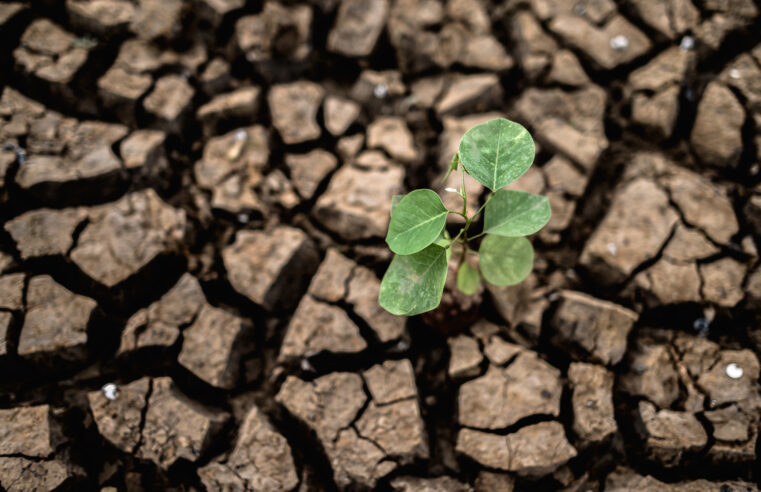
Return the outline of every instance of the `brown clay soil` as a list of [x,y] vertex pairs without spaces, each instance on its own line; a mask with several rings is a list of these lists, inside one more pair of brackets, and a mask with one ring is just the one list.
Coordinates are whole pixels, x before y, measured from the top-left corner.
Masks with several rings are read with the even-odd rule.
[[[761,363],[761,8],[752,0],[201,0],[34,0],[0,5],[0,490],[417,491],[753,491],[761,487]],[[448,287],[439,311],[408,319],[391,316],[377,305],[379,281],[391,257],[383,242],[392,196],[419,187],[436,187],[454,208],[462,205],[439,183],[465,129],[499,115],[525,123],[537,140],[537,164],[511,187],[549,195],[554,218],[532,241],[538,253],[533,274],[519,287],[481,289],[474,298],[463,298]],[[469,205],[474,211],[485,190],[468,178]]]

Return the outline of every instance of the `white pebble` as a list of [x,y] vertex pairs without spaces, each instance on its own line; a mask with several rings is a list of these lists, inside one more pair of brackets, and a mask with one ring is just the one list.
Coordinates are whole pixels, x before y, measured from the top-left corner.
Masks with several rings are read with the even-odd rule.
[[109,400],[115,400],[117,396],[118,392],[117,386],[113,383],[107,383],[102,387],[102,391],[105,397]]
[[237,142],[246,140],[247,138],[247,134],[245,130],[243,129],[240,129],[236,130],[233,136],[233,141]]
[[610,47],[614,50],[618,51],[622,51],[626,50],[629,46],[629,41],[627,37],[623,35],[617,35],[610,39]]
[[608,243],[606,247],[608,251],[611,255],[616,255],[617,253],[617,247],[615,243]]
[[695,39],[691,36],[684,36],[681,41],[680,44],[680,49],[684,51],[689,51],[693,49],[695,44]]
[[744,372],[743,369],[734,363],[729,363],[726,368],[726,375],[732,379],[738,379],[742,377]]
[[733,79],[739,79],[741,76],[740,71],[737,69],[731,69],[729,72],[729,77]]
[[244,224],[248,223],[249,221],[249,217],[248,215],[244,213],[240,213],[237,217],[239,223]]
[[388,90],[385,84],[379,84],[374,87],[374,92],[373,90],[374,95],[376,98],[381,99],[385,98],[388,93]]

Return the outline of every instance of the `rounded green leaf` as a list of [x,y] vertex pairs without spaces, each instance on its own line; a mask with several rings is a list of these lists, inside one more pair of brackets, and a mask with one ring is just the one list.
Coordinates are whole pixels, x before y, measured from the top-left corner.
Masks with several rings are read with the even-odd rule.
[[395,255],[381,282],[379,298],[380,305],[392,314],[410,316],[422,313],[436,308],[440,302],[447,274],[448,260],[448,249],[432,244],[421,251],[410,255]]
[[518,284],[529,275],[533,267],[534,252],[530,241],[524,237],[508,237],[493,235],[487,235],[483,240],[479,249],[479,255],[480,269],[486,281],[497,286],[506,286]]
[[386,241],[393,252],[402,255],[408,255],[420,251],[437,240],[445,225],[448,211],[437,193],[429,189],[419,189],[411,192],[403,197],[396,206],[390,220]]
[[532,164],[535,153],[534,143],[528,131],[521,125],[506,119],[498,118],[476,126],[467,131],[460,141],[459,148],[460,160],[468,173],[482,184],[491,190],[495,191],[511,183],[521,176]]
[[463,262],[460,266],[457,275],[457,287],[464,295],[473,295],[477,290],[480,284],[480,275],[477,269],[466,262]]
[[484,225],[484,232],[504,236],[523,236],[533,234],[538,231],[549,222],[551,214],[550,204],[547,197],[521,191],[501,189],[497,191],[493,197],[489,200],[485,208]]

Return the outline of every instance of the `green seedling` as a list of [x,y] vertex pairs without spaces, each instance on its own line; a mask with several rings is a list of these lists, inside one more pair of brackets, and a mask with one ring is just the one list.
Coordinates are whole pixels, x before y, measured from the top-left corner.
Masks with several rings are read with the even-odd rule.
[[[525,236],[536,233],[549,222],[551,211],[547,197],[503,188],[517,179],[528,170],[534,160],[535,146],[529,132],[520,124],[504,119],[495,119],[469,129],[459,142],[459,149],[452,159],[445,181],[452,172],[461,171],[462,184],[459,190],[446,189],[459,195],[463,201],[462,210],[448,210],[435,190],[421,189],[393,198],[391,218],[386,239],[388,246],[395,255],[382,280],[379,297],[379,304],[392,314],[410,316],[435,309],[440,303],[453,251],[455,251],[457,288],[468,296],[478,291],[482,277],[488,283],[498,286],[517,285],[529,275],[533,267],[534,253],[531,243]],[[472,216],[468,217],[465,172],[490,190],[482,206]],[[466,222],[452,238],[445,227],[448,214],[462,215]],[[482,211],[484,215],[482,232],[472,235],[470,229]],[[468,254],[478,256],[478,269],[467,261]],[[471,249],[471,243],[479,238],[481,243],[477,251]]]

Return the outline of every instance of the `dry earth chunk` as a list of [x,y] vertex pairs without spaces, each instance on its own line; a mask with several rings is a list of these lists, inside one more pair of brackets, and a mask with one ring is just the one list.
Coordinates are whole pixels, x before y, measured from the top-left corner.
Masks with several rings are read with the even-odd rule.
[[159,256],[172,253],[185,236],[186,219],[184,211],[176,209],[163,202],[152,189],[131,193],[114,203],[93,208],[89,213],[90,221],[81,234],[77,245],[71,253],[70,257],[85,274],[107,287],[112,287],[134,275]]
[[362,266],[356,265],[348,285],[348,291],[346,301],[352,306],[355,313],[364,320],[373,331],[381,343],[386,343],[400,338],[405,333],[405,318],[393,315],[381,307],[377,302],[380,292],[380,281],[372,271]]
[[404,162],[410,162],[417,159],[418,153],[415,147],[413,136],[409,129],[405,123],[403,118],[399,117],[384,116],[378,118],[369,125],[367,131],[367,145],[371,148],[383,148],[394,159]]
[[690,0],[670,0],[666,1],[656,0],[634,0],[632,4],[635,14],[639,17],[648,25],[670,39],[674,39],[686,31],[695,28],[700,20],[700,12]]
[[275,65],[270,62],[277,62],[283,60],[290,62],[302,62],[312,53],[311,41],[312,37],[312,10],[309,5],[299,5],[287,6],[273,1],[265,2],[261,14],[242,17],[235,24],[235,37],[238,48],[245,56],[246,60],[254,64],[262,75],[267,78],[271,77],[271,70]]
[[340,487],[345,488],[353,484],[360,484],[367,488],[374,488],[378,480],[386,476],[398,466],[395,462],[388,460],[383,450],[370,441],[359,436],[353,427],[341,430],[334,444],[326,449],[333,470],[335,483]]
[[323,261],[320,265],[312,279],[307,292],[316,299],[330,303],[336,303],[344,299],[347,294],[347,283],[355,267],[355,263],[341,254],[337,249],[329,248]]
[[679,224],[676,229],[673,236],[664,250],[663,255],[669,259],[678,262],[692,262],[698,260],[707,258],[720,252],[720,249],[710,242],[703,233],[698,230]]
[[369,55],[373,50],[380,35],[385,25],[389,9],[389,4],[387,0],[348,0],[340,3],[335,23],[328,36],[327,43],[327,50],[350,57],[361,57]]
[[456,447],[457,451],[490,468],[516,472],[521,475],[538,476],[550,473],[578,454],[566,439],[565,432],[560,423],[552,421],[526,426],[514,433],[503,436],[464,428],[458,434]]
[[214,462],[199,469],[198,473],[208,490],[251,490],[271,492],[290,491],[298,484],[298,478],[290,447],[286,439],[274,429],[260,410],[254,405],[246,416],[241,426],[235,446],[225,462]]
[[13,54],[17,67],[22,71],[43,82],[56,95],[60,97],[67,103],[78,106],[72,83],[77,74],[87,61],[89,54],[89,48],[76,43],[74,35],[66,31],[48,19],[41,18],[32,22],[22,35],[20,46],[14,50]]
[[519,116],[535,128],[536,137],[541,143],[557,150],[566,155],[590,172],[599,156],[608,146],[603,121],[605,111],[606,93],[599,87],[595,85],[569,92],[558,89],[544,89],[530,88],[522,93],[515,106]]
[[761,367],[755,354],[746,348],[742,350],[725,350],[721,351],[714,365],[708,370],[697,377],[697,384],[708,396],[713,407],[727,403],[748,401],[754,407],[761,408],[761,397],[757,383]]
[[0,409],[0,455],[21,455],[32,458],[46,458],[52,455],[59,444],[64,440],[56,423],[53,419],[50,408],[47,404],[28,407],[20,407],[9,409]]
[[288,226],[279,226],[267,232],[242,230],[238,232],[234,243],[223,250],[222,255],[229,280],[234,289],[256,303],[269,310],[279,306],[292,306],[302,291],[307,275],[311,274],[317,266],[318,258],[312,242],[303,231]]
[[554,39],[545,32],[536,18],[528,11],[519,11],[511,18],[511,33],[516,45],[519,63],[528,77],[534,79],[544,72],[551,62],[553,54],[557,51],[558,47]]
[[639,404],[639,416],[642,426],[640,431],[645,441],[645,445],[650,456],[665,466],[675,466],[679,464],[684,453],[701,449],[707,443],[708,437],[703,427],[693,414],[686,412],[678,412],[665,409],[659,410],[651,403],[642,400]]
[[248,322],[223,310],[205,304],[201,309],[192,325],[183,331],[183,339],[182,349],[178,357],[178,362],[198,377],[213,386],[221,388],[230,389],[235,385],[237,379],[239,363],[244,347],[243,340],[249,327]]
[[619,467],[606,478],[604,491],[615,492],[689,492],[743,491],[748,492],[757,492],[758,488],[750,483],[736,481],[726,482],[712,482],[704,479],[674,483],[664,483],[650,476],[642,476],[629,469]]
[[355,353],[360,352],[366,348],[367,344],[360,334],[359,329],[341,308],[315,300],[308,295],[302,298],[288,326],[281,348],[279,359],[284,360],[295,357],[311,356],[323,351],[328,351],[334,353]]
[[[564,14],[554,18],[549,24],[549,29],[573,47],[581,51],[603,69],[612,69],[622,64],[627,63],[648,52],[652,46],[648,37],[622,16],[616,15],[599,28],[574,14]],[[620,36],[626,37],[625,47],[621,42],[622,49],[616,49],[616,42],[611,40]]]
[[409,464],[416,458],[428,458],[428,449],[424,425],[416,398],[401,401],[380,405],[373,400],[356,423],[356,428],[360,436],[369,440],[381,448],[387,455],[398,459],[400,464]]
[[129,135],[120,145],[120,154],[124,162],[125,169],[134,169],[139,168],[146,172],[154,171],[158,166],[166,166],[164,151],[164,144],[166,137],[166,133],[156,130],[137,130]]
[[572,403],[574,414],[573,430],[584,443],[594,443],[601,442],[617,430],[613,404],[613,389],[614,377],[612,373],[600,366],[584,363],[572,363],[568,372],[568,376],[572,389]]
[[718,243],[725,244],[729,243],[734,235],[739,231],[739,227],[732,203],[725,190],[697,174],[679,171],[663,180],[670,193],[671,198],[681,211],[687,223],[704,231],[709,238]]
[[142,444],[137,453],[138,458],[151,460],[165,470],[181,459],[194,463],[205,453],[214,436],[224,425],[228,417],[226,413],[203,406],[180,393],[170,378],[162,377],[153,380],[152,390],[148,403],[142,435]]
[[23,298],[25,274],[21,273],[17,273],[0,276],[0,309],[4,309],[16,311],[23,309]]
[[700,265],[700,273],[703,280],[702,289],[702,294],[705,300],[716,304],[723,307],[733,307],[739,303],[745,295],[743,284],[746,273],[746,268],[743,264],[736,261],[731,258],[723,258],[714,262]]
[[680,90],[679,86],[674,85],[657,93],[652,96],[640,93],[634,95],[632,102],[632,121],[650,130],[659,138],[667,138],[671,136],[674,130],[679,112],[679,102]]
[[135,109],[140,98],[147,93],[153,82],[152,77],[147,74],[131,73],[120,66],[114,65],[97,81],[98,93],[105,107],[114,111],[123,121],[133,121],[135,117]]
[[138,0],[139,7],[132,21],[130,28],[140,39],[147,40],[160,38],[173,39],[181,30],[181,21],[183,6],[182,0]]
[[555,52],[549,74],[547,76],[547,80],[553,83],[575,87],[585,86],[591,81],[577,58],[570,50],[562,49]]
[[352,165],[343,165],[333,176],[325,193],[318,199],[313,213],[316,219],[329,229],[349,241],[385,236],[390,214],[391,197],[401,192],[404,176],[404,170],[396,165],[383,169],[364,170]]
[[405,359],[400,361],[386,361],[381,364],[376,365],[363,372],[363,376],[370,392],[374,400],[377,404],[382,405],[409,398],[415,398],[417,394],[414,371],[409,360]]
[[358,104],[350,100],[335,96],[328,96],[325,101],[324,106],[324,114],[325,126],[331,134],[337,137],[342,135],[355,121],[359,115],[361,108]]
[[305,154],[286,154],[284,160],[290,171],[290,176],[293,183],[300,196],[305,199],[311,199],[324,179],[337,167],[338,161],[334,155],[322,149],[317,149]]
[[254,119],[259,110],[259,106],[261,89],[258,86],[240,88],[228,93],[215,96],[212,100],[200,107],[196,113],[197,117],[201,122],[207,135],[212,135],[220,121],[232,119],[250,121]]
[[143,439],[141,432],[143,413],[147,403],[147,399],[151,392],[152,381],[148,376],[124,385],[118,385],[114,399],[107,398],[105,390],[92,391],[87,395],[90,409],[100,434],[117,448],[126,453],[133,453],[136,447]]
[[745,118],[745,113],[742,106],[729,88],[717,82],[713,82],[708,85],[698,106],[695,122],[690,137],[690,141],[696,155],[704,164],[721,168],[734,167],[738,162],[743,149],[742,138],[742,128]]
[[451,81],[440,99],[436,104],[436,111],[440,116],[482,112],[490,109],[500,103],[503,95],[498,76],[491,74],[477,74],[466,76],[459,76]]
[[258,125],[239,129],[218,137],[211,138],[204,147],[203,156],[194,166],[195,178],[200,187],[212,191],[211,206],[233,213],[238,213],[248,210],[263,211],[263,203],[253,188],[262,182],[264,169],[270,156],[268,135],[264,127]]
[[667,408],[679,397],[679,380],[667,346],[638,339],[636,345],[628,356],[629,372],[621,377],[619,381],[620,386],[623,391],[632,395],[645,397],[662,408]]
[[621,306],[594,298],[585,294],[571,291],[563,291],[561,295],[561,300],[552,323],[556,330],[555,343],[564,347],[570,344],[579,348],[583,354],[607,365],[615,365],[622,359],[626,349],[627,337],[638,317],[636,313]]
[[48,460],[41,460],[27,459],[23,457],[0,457],[0,485],[9,492],[35,492],[43,490],[58,490],[65,489],[70,486],[75,487],[74,483],[85,476],[84,470],[72,463],[68,456],[68,453],[64,451],[52,459]]
[[692,302],[701,302],[703,298],[701,294],[701,277],[698,270],[698,266],[694,263],[684,263],[674,261],[665,256],[655,264],[643,271],[637,274],[633,280],[634,284],[651,295],[646,301],[651,305],[668,305]]
[[[670,235],[678,219],[677,213],[670,207],[669,198],[654,182],[644,179],[637,179],[625,185],[617,192],[605,217],[586,244],[579,261],[584,266],[593,272],[602,283],[611,284],[622,282],[640,265],[656,255]],[[645,236],[640,231],[649,231]]]
[[268,95],[268,101],[273,123],[285,144],[297,144],[317,139],[321,134],[321,130],[316,120],[316,115],[324,94],[324,89],[320,85],[307,81],[298,81],[291,83],[276,85],[271,88]]
[[121,336],[119,354],[130,352],[141,348],[158,346],[169,347],[175,343],[182,327],[191,323],[206,302],[205,296],[196,278],[186,272],[172,288],[157,301],[148,307],[139,311],[130,317]]
[[306,423],[312,428],[323,443],[332,443],[338,436],[339,431],[352,423],[359,411],[364,405],[367,398],[363,390],[363,383],[360,375],[349,373],[333,373],[309,382],[303,381],[293,376],[287,378],[276,397],[276,401],[284,405],[289,412]]
[[525,350],[523,347],[504,341],[500,336],[492,335],[488,340],[484,348],[484,353],[491,363],[495,365],[503,365],[507,363],[517,355]]
[[458,422],[464,426],[485,429],[500,429],[514,424],[524,418],[534,415],[559,415],[562,386],[560,382],[560,371],[538,357],[536,353],[526,351],[518,355],[515,361],[505,369],[490,366],[485,375],[462,385],[458,395]]
[[7,222],[4,227],[11,235],[23,259],[52,255],[65,255],[73,244],[73,234],[75,230],[87,216],[86,211],[81,208],[59,210],[47,209],[39,209],[27,212]]
[[8,340],[7,340],[10,327],[13,320],[12,314],[8,312],[4,312],[0,311],[0,360],[8,354]]
[[476,376],[480,371],[480,365],[483,359],[478,343],[474,338],[464,335],[458,335],[447,340],[449,345],[450,355],[448,373],[451,378],[460,378]]
[[18,348],[19,355],[38,358],[45,355],[59,355],[65,358],[83,358],[87,338],[87,329],[91,316],[97,305],[93,299],[75,294],[57,283],[46,274],[30,278],[26,299],[26,314],[20,336]]
[[654,58],[646,65],[633,71],[629,76],[628,80],[628,84],[632,90],[644,90],[657,91],[674,84],[678,85],[682,83],[687,72],[694,60],[695,56],[694,52],[686,51],[677,47],[673,47],[665,50]]
[[466,485],[451,477],[445,476],[434,478],[423,478],[408,476],[404,476],[393,479],[391,485],[395,492],[466,492],[470,490]]
[[194,94],[194,89],[183,77],[176,75],[167,75],[157,80],[153,91],[143,100],[143,105],[146,111],[156,117],[163,126],[170,131],[179,131],[182,124],[182,117],[189,110]]

